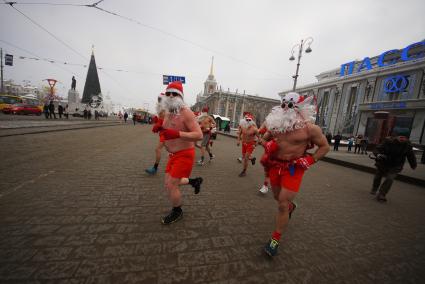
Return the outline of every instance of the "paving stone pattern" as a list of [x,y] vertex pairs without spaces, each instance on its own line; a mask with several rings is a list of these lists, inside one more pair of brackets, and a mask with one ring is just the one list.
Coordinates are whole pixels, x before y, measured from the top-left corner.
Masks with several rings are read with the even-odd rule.
[[[307,172],[297,199],[299,205],[282,240],[279,255],[272,260],[263,254],[262,248],[273,230],[276,205],[271,195],[261,196],[257,191],[262,182],[262,168],[259,164],[249,168],[247,177],[238,178],[241,166],[236,160],[240,152],[234,139],[220,136],[214,144],[215,160],[202,167],[194,166],[193,176],[203,176],[205,181],[200,194],[195,196],[190,186],[184,192],[184,218],[179,222],[165,227],[159,220],[170,208],[163,187],[163,170],[167,159],[164,151],[160,167],[161,173],[153,177],[146,176],[144,169],[151,166],[158,137],[152,134],[148,126],[128,125],[26,135],[0,138],[0,283],[423,283],[425,262],[425,192],[422,188],[395,181],[387,204],[379,204],[369,196],[372,175],[324,162],[320,162]],[[257,158],[261,155],[261,149],[256,149]]]

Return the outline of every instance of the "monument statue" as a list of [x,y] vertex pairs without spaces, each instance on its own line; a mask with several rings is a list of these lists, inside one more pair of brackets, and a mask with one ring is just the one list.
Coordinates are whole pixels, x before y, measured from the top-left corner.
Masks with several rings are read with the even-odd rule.
[[76,80],[74,76],[73,75],[72,80],[71,89],[74,90],[76,89]]

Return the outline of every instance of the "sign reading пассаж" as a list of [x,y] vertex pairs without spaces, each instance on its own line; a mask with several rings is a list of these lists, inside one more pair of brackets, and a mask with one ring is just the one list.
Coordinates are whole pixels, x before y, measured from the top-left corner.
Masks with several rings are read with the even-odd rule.
[[[392,54],[400,54],[400,61],[408,61],[417,59],[425,57],[425,40],[420,42],[414,43],[409,45],[400,51],[396,49],[390,50],[384,52],[378,57],[377,64],[378,67],[383,67],[393,65],[397,63],[399,59],[392,59],[391,61],[385,62],[385,56]],[[341,65],[340,76],[351,75],[354,73],[358,73],[364,70],[369,70],[373,69],[371,61],[369,57],[365,57],[354,71],[356,65],[356,61],[352,61]],[[409,51],[416,47],[423,47],[423,51],[413,54],[409,54]]]

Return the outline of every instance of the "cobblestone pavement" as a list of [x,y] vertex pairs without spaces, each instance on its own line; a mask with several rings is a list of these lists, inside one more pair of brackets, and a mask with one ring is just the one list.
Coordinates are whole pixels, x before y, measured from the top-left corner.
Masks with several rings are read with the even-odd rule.
[[[163,172],[152,178],[144,175],[144,169],[151,166],[154,156],[153,149],[158,139],[147,126],[122,125],[122,126],[6,137],[0,138],[0,283],[236,283],[423,283],[425,262],[425,191],[421,188],[395,181],[387,204],[379,204],[368,195],[373,175],[324,162],[320,162],[307,172],[297,200],[299,205],[281,242],[280,255],[271,260],[261,252],[273,228],[276,205],[271,195],[261,196],[257,193],[262,177],[262,169],[258,164],[250,168],[245,178],[237,177],[241,166],[235,159],[240,155],[234,139],[220,136],[214,145],[216,160],[202,167],[195,166],[192,174],[206,178],[200,195],[194,195],[189,187],[184,193],[184,219],[169,226],[160,225],[160,217],[170,209],[162,185]],[[160,167],[165,168],[165,154]],[[257,148],[257,158],[262,152]]]

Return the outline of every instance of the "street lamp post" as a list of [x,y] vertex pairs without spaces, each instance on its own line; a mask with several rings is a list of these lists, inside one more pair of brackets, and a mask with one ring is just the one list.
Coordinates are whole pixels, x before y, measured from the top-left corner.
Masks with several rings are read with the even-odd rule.
[[[294,50],[297,45],[299,49],[298,52],[298,57],[296,70],[296,74],[293,76],[292,76],[294,79],[293,91],[295,91],[296,87],[299,69],[301,57],[302,57],[302,52],[308,53],[312,52],[312,49],[310,47],[313,41],[313,37],[309,37],[305,39],[302,39],[300,44],[298,44],[294,45],[291,51],[291,57],[288,59],[291,61],[295,60],[294,54]],[[308,43],[308,47],[304,50],[304,45]]]

